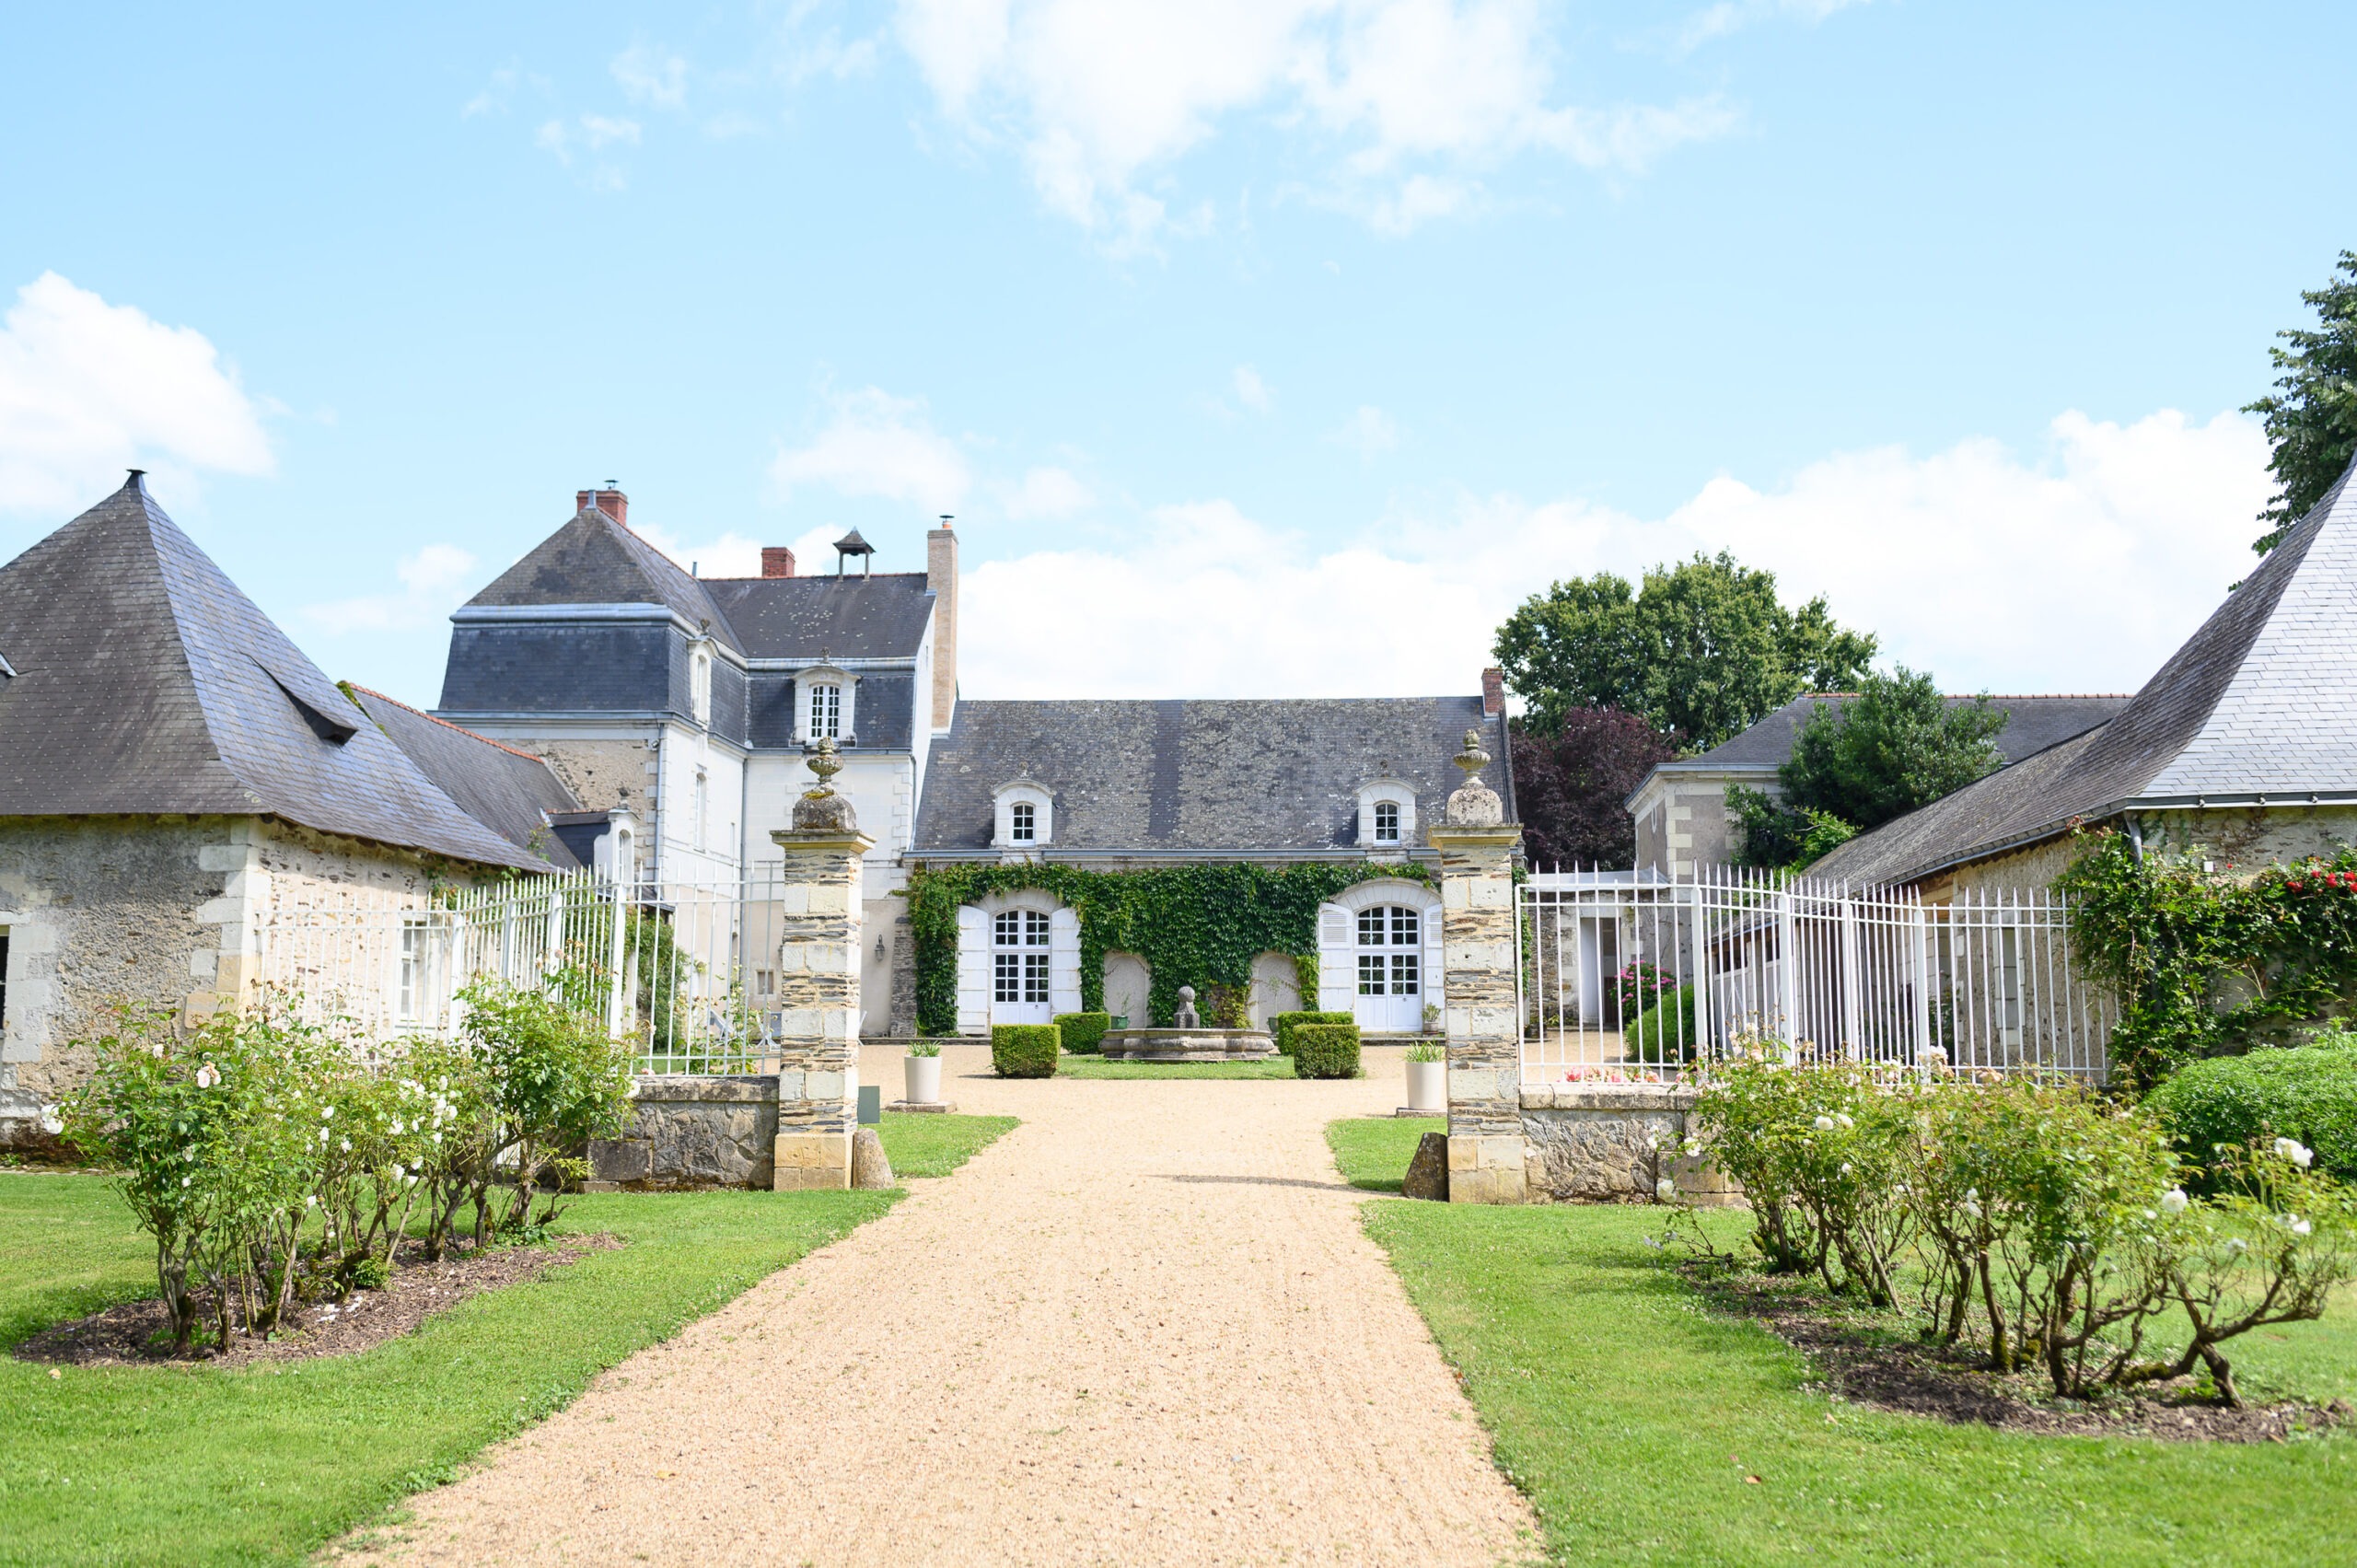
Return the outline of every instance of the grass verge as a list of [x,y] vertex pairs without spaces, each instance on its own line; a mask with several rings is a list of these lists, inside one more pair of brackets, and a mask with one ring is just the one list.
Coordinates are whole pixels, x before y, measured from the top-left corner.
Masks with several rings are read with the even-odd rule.
[[[1370,1202],[1363,1213],[1493,1434],[1498,1464],[1535,1501],[1552,1562],[2243,1563],[2311,1561],[2345,1535],[2357,1470],[2357,1438],[2340,1434],[2278,1445],[2177,1445],[2133,1439],[2035,1437],[1862,1409],[1809,1390],[1804,1358],[1761,1327],[1713,1313],[1644,1241],[1661,1229],[1662,1212],[1645,1207],[1486,1208],[1399,1202]],[[2289,1328],[2243,1352],[2254,1397],[2336,1398],[2357,1378],[2357,1327],[2349,1316]],[[1345,1175],[1356,1180],[1399,1167],[1367,1132],[1330,1134]],[[1724,1246],[1739,1239],[1746,1217],[1735,1213],[1708,1216]]]
[[[355,1356],[224,1371],[203,1367],[50,1368],[0,1360],[0,1564],[294,1563],[404,1495],[447,1481],[477,1451],[569,1404],[594,1374],[722,1306],[759,1280],[888,1209],[898,1192],[711,1193],[585,1195],[566,1209],[563,1231],[615,1234],[628,1242],[519,1285],[461,1303],[409,1336]],[[0,1349],[53,1322],[154,1292],[153,1251],[104,1181],[86,1175],[0,1175]],[[897,1171],[942,1175],[1013,1124],[1008,1118],[889,1117],[880,1132]]]
[[1067,1053],[1059,1058],[1058,1075],[1082,1079],[1295,1079],[1291,1059],[1279,1057],[1262,1061],[1201,1063],[1159,1063],[1110,1060],[1092,1053]]
[[1325,1133],[1341,1176],[1354,1187],[1396,1193],[1401,1190],[1402,1179],[1424,1132],[1446,1130],[1446,1119],[1415,1117],[1340,1119],[1328,1124]]

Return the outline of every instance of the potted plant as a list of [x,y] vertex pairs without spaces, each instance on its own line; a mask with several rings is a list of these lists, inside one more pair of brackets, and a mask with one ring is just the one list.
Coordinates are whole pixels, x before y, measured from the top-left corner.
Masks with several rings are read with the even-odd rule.
[[1419,1043],[1409,1047],[1406,1066],[1409,1109],[1437,1111],[1446,1109],[1446,1051],[1442,1046],[1427,1043]]
[[937,1041],[917,1040],[909,1047],[904,1061],[906,1099],[910,1104],[925,1105],[939,1103],[941,1073],[940,1046]]

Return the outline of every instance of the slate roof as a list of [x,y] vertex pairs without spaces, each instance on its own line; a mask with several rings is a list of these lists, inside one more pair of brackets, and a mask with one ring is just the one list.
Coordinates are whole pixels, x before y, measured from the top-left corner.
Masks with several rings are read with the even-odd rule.
[[[950,857],[990,853],[997,788],[1024,776],[1051,789],[1055,805],[1049,854],[1081,850],[1202,854],[1358,851],[1357,793],[1376,779],[1394,778],[1414,788],[1420,829],[1440,819],[1446,797],[1463,777],[1451,762],[1468,728],[1479,728],[1493,759],[1505,757],[1501,720],[1484,719],[1479,696],[1370,700],[966,701],[959,703],[950,734],[932,746],[911,855]],[[1513,805],[1504,761],[1492,761],[1482,776]]]
[[[2105,722],[2130,702],[2127,693],[2058,695],[1994,695],[1988,700],[2007,714],[2007,723],[1994,738],[2000,753],[2011,763]],[[1841,706],[1855,699],[1853,693],[1814,693],[1796,698],[1717,747],[1690,759],[1659,765],[1655,772],[1675,773],[1773,772],[1790,758],[1800,729],[1818,707]],[[1944,699],[1951,708],[1971,703],[1974,697],[1954,694]]]
[[320,830],[493,865],[547,866],[470,818],[372,724],[149,498],[136,471],[122,489],[0,568],[0,656],[18,673],[0,679],[0,816],[175,813],[269,815]]
[[594,604],[662,604],[696,627],[707,623],[714,639],[740,652],[744,651],[725,614],[707,593],[703,584],[625,526],[595,506],[585,507],[468,602],[470,607]]
[[471,817],[519,848],[543,855],[559,869],[572,869],[583,863],[549,830],[549,814],[579,811],[580,804],[542,759],[431,715],[369,689],[351,687],[352,700],[429,779]]
[[2047,749],[1840,847],[1810,868],[1813,873],[1869,882],[1901,882],[2053,836],[2077,819],[2096,820],[2137,807],[2282,804],[2357,797],[2357,501],[2346,474],[2119,713],[2101,726]]
[[702,580],[702,586],[722,610],[744,654],[754,658],[814,659],[823,653],[841,658],[913,658],[923,642],[935,602],[924,573]]

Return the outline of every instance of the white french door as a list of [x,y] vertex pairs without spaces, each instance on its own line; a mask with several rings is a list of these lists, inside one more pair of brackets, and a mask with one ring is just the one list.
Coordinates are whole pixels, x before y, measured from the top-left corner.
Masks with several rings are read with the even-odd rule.
[[1363,1032],[1413,1033],[1422,1030],[1424,1001],[1422,977],[1422,914],[1406,906],[1386,905],[1362,910],[1357,916],[1356,970],[1357,982],[1353,1011]]
[[1027,910],[998,912],[993,919],[993,985],[991,1021],[994,1024],[1045,1024],[1051,1021],[1051,917],[1043,912]]

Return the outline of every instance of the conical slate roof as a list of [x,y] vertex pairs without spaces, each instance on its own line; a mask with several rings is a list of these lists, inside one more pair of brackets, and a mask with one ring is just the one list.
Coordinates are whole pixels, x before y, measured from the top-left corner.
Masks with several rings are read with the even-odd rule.
[[2053,836],[2076,819],[2097,820],[2134,807],[2288,805],[2357,801],[2357,489],[2347,472],[2116,717],[1838,848],[1810,868],[1813,874],[1865,882],[1901,882]]
[[711,635],[733,650],[743,651],[732,626],[700,581],[612,517],[593,505],[583,509],[468,602],[470,608],[598,604],[663,604],[693,626],[708,624]]
[[548,865],[470,818],[351,703],[150,499],[136,470],[122,489],[0,568],[0,656],[17,674],[0,677],[0,816],[190,813],[273,816],[308,828],[478,863],[546,869]]

